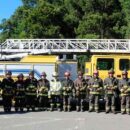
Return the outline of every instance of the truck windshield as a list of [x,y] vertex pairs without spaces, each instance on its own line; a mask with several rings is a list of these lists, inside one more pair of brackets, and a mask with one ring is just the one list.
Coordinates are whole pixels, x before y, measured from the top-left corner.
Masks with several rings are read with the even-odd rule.
[[108,70],[112,68],[114,69],[114,59],[104,58],[98,58],[97,61],[97,69],[100,70]]
[[120,71],[121,70],[125,70],[123,69],[129,70],[130,68],[130,63],[129,59],[120,59],[119,64]]

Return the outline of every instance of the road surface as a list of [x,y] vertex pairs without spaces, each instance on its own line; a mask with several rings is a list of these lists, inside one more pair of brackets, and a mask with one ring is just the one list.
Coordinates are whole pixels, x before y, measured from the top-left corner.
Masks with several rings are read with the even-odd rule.
[[130,130],[130,115],[122,115],[119,113],[115,115],[111,113],[109,114],[105,114],[104,112],[98,113],[78,112],[54,112],[45,111],[47,112],[41,112],[15,113],[13,112],[9,114],[5,114],[1,108],[0,109],[0,130]]

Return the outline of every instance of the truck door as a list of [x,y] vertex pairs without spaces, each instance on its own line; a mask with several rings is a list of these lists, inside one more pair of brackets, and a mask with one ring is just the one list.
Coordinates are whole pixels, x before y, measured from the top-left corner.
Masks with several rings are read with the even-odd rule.
[[114,66],[114,59],[112,58],[97,58],[97,61],[96,66],[99,71],[99,76],[100,78],[105,79],[108,75],[108,70],[112,68],[115,69]]

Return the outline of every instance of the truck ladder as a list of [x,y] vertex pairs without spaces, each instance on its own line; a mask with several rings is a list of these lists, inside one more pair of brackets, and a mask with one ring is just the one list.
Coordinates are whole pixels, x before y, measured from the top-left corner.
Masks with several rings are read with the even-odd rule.
[[57,54],[68,53],[84,53],[88,51],[89,51],[92,53],[130,53],[130,39],[7,39],[6,41],[0,44],[0,49],[1,59],[8,58],[16,58],[20,56],[21,54],[21,57],[29,54],[42,54],[49,53],[47,54],[53,53],[51,54],[59,53]]

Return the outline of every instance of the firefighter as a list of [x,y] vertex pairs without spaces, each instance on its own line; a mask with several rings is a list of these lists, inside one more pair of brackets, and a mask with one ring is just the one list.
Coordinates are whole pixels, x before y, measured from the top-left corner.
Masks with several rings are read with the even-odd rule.
[[108,78],[105,79],[104,82],[105,95],[106,103],[105,107],[106,113],[109,113],[111,109],[111,111],[115,114],[116,114],[116,99],[118,96],[118,81],[114,76],[114,70],[112,69],[111,68],[108,72]]
[[48,92],[50,88],[50,84],[48,80],[46,78],[47,76],[45,72],[44,71],[41,75],[41,78],[38,82],[38,96],[39,106],[39,110],[47,110],[48,96]]
[[125,114],[125,112],[128,114],[130,114],[130,79],[128,77],[128,73],[125,69],[122,73],[122,78],[123,79],[119,80],[119,87],[121,94],[121,113],[124,114]]
[[53,78],[50,83],[50,89],[48,93],[48,95],[50,99],[50,111],[53,111],[54,110],[54,106],[56,106],[58,111],[61,111],[61,101],[62,87],[60,80],[58,78],[58,73],[57,72],[53,72],[52,76]]
[[93,76],[89,81],[88,85],[89,95],[89,112],[92,112],[94,109],[98,114],[99,110],[99,99],[103,89],[103,82],[101,78],[99,78],[99,74],[98,70],[95,70],[93,74]]
[[74,82],[75,91],[76,105],[76,111],[84,111],[84,102],[86,98],[87,90],[87,83],[85,79],[83,78],[83,74],[80,70],[78,73],[78,77]]
[[34,76],[34,71],[32,71],[29,73],[29,77],[25,80],[26,96],[26,105],[27,111],[29,111],[31,107],[32,111],[35,111],[36,102],[37,96],[37,83],[38,83],[36,78]]
[[64,75],[65,79],[62,81],[63,93],[63,110],[66,111],[71,111],[71,103],[73,96],[74,84],[72,80],[70,78],[70,72],[65,72]]
[[15,92],[15,96],[14,94],[15,98],[15,111],[17,112],[19,109],[22,113],[25,106],[25,87],[24,76],[22,73],[18,75],[17,78],[18,78],[16,82],[14,84],[15,89],[14,87]]
[[7,71],[6,74],[6,76],[3,80],[1,84],[2,89],[3,91],[2,95],[3,101],[4,111],[6,112],[10,112],[11,110],[13,96],[14,88],[14,80],[12,78],[12,72],[11,71]]

